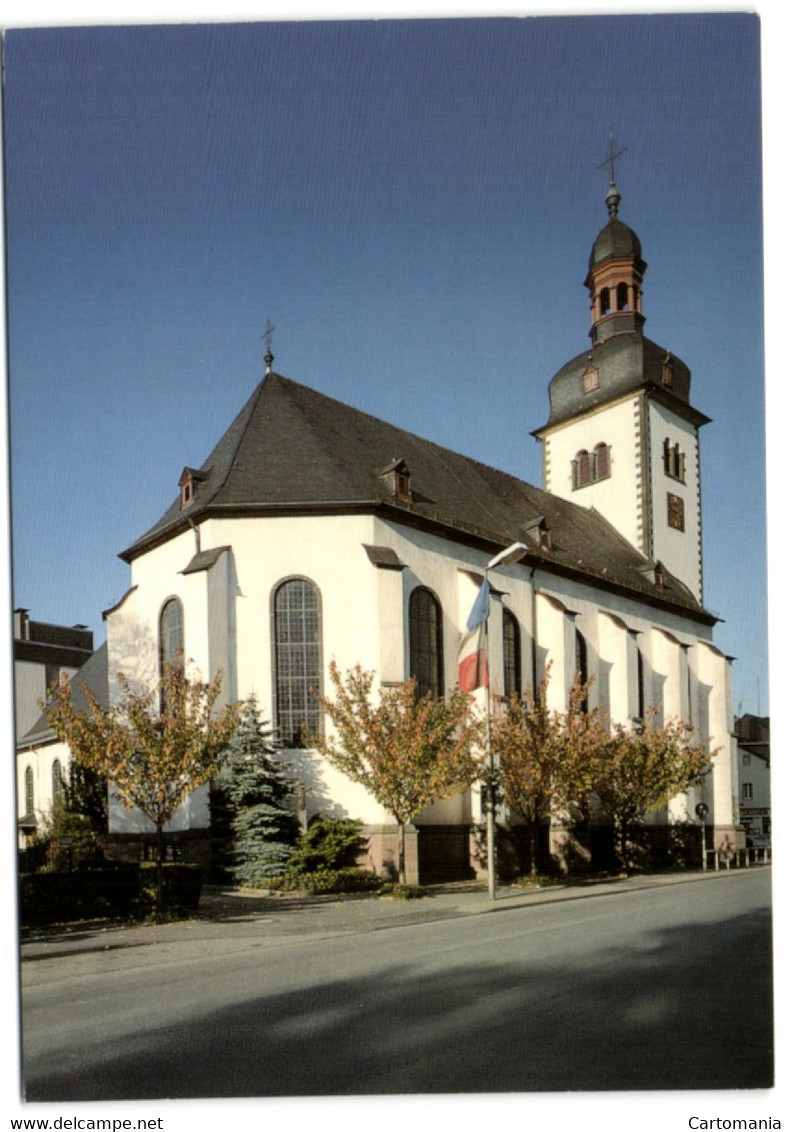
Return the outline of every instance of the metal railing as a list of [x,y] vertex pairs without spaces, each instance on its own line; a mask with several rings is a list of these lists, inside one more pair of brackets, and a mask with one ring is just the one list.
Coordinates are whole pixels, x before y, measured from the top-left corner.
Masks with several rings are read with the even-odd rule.
[[745,868],[770,864],[772,859],[771,847],[752,847],[737,849],[707,849],[703,870],[707,871],[710,867],[710,857],[712,860],[714,870],[737,868]]

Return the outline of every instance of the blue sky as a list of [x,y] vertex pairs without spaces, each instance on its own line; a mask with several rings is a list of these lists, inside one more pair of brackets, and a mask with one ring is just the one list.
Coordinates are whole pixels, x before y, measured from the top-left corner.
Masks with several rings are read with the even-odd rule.
[[271,318],[277,371],[444,444],[539,484],[541,451],[530,433],[548,418],[547,384],[558,368],[588,345],[588,300],[583,285],[591,243],[606,220],[604,158],[610,130],[627,149],[618,171],[622,218],[638,232],[648,264],[644,294],[647,336],[681,356],[692,367],[692,402],[714,420],[702,432],[706,605],[723,619],[715,641],[736,658],[734,710],[767,712],[761,181],[757,18],[735,13],[15,29],[6,37],[5,172],[14,602],[37,619],[88,624],[103,639],[101,612],[122,597],[130,577],[117,554],[152,524],[175,496],[182,466],[200,464],[263,374],[261,333]]

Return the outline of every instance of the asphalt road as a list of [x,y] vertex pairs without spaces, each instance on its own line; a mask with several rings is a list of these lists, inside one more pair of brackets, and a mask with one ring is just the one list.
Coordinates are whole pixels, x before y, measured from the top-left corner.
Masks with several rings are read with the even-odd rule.
[[772,1085],[772,1016],[769,870],[754,870],[697,883],[658,888],[324,938],[268,935],[266,926],[225,950],[220,939],[190,939],[144,947],[55,958],[23,964],[23,1047],[26,1098],[35,1101],[589,1090],[754,1088]]

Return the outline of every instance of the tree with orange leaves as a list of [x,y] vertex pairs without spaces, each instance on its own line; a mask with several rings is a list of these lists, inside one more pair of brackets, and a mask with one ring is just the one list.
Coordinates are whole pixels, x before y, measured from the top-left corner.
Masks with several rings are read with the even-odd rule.
[[476,717],[471,697],[456,687],[447,698],[435,700],[429,695],[418,697],[415,679],[395,687],[379,688],[378,701],[373,696],[375,674],[357,665],[342,676],[334,661],[329,670],[335,696],[318,698],[336,733],[328,739],[314,737],[313,743],[335,768],[363,786],[396,821],[399,835],[398,868],[400,884],[406,881],[405,848],[405,826],[431,803],[469,787],[482,773],[480,750],[483,738],[482,722]]
[[135,691],[122,673],[118,677],[121,693],[118,703],[104,710],[88,688],[84,688],[89,709],[77,712],[72,703],[68,679],[64,677],[45,706],[46,719],[59,739],[68,746],[75,761],[105,777],[127,809],[137,808],[154,824],[156,832],[157,908],[162,909],[163,830],[181,803],[193,791],[208,781],[218,768],[240,719],[240,705],[234,703],[213,711],[221,689],[221,673],[208,684],[186,672],[183,663],[166,664],[156,686]]

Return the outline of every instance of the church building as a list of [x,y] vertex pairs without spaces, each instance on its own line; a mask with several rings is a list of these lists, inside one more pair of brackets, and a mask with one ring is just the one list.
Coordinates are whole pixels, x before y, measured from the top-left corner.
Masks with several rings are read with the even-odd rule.
[[[178,648],[208,677],[223,670],[223,694],[229,701],[255,694],[304,796],[307,810],[363,820],[370,868],[387,869],[397,851],[395,823],[368,794],[301,745],[301,731],[324,726],[314,693],[325,689],[331,659],[344,671],[360,662],[385,687],[416,676],[420,689],[441,696],[457,682],[457,650],[488,561],[516,541],[527,546],[522,559],[493,570],[489,631],[492,692],[503,694],[535,687],[551,661],[550,706],[563,711],[575,673],[595,677],[591,694],[617,722],[642,718],[657,703],[665,719],[681,718],[717,752],[706,784],[647,820],[664,825],[696,821],[695,805],[705,800],[714,846],[740,844],[730,661],[713,643],[714,616],[703,605],[699,430],[709,419],[690,402],[691,374],[684,361],[644,336],[643,261],[640,240],[619,217],[620,195],[611,183],[607,222],[593,242],[586,280],[591,313],[590,344],[550,380],[550,417],[534,434],[544,450],[542,489],[357,410],[275,372],[268,347],[265,376],[202,465],[173,472],[179,493],[164,514],[121,555],[131,568],[131,588],[106,615],[108,686],[115,688],[117,672],[151,684]],[[482,874],[475,848],[482,819],[480,794],[474,790],[427,808],[410,833],[408,861],[412,880]],[[208,789],[193,794],[172,824],[187,857],[203,860],[210,839]],[[141,816],[111,807],[110,826],[117,848],[135,854],[151,827]]]

